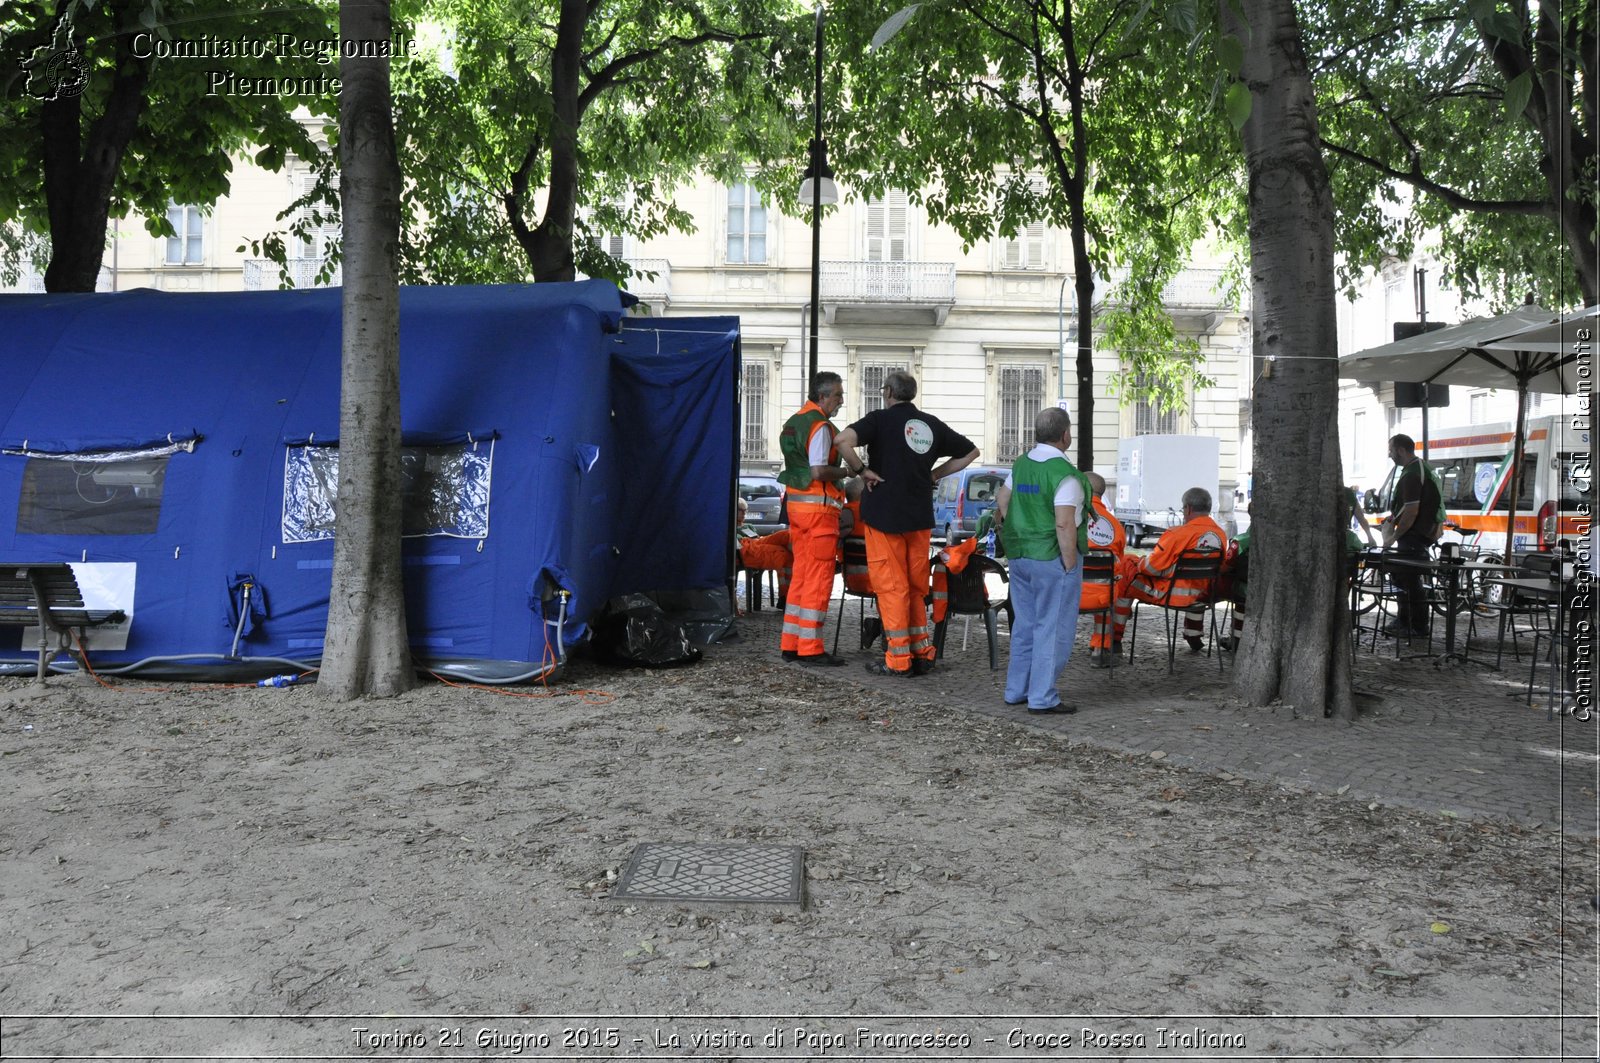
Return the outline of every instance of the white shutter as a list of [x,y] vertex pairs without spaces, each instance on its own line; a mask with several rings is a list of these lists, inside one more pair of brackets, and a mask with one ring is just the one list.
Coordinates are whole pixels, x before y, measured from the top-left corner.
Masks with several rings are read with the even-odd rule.
[[888,259],[892,261],[905,261],[908,256],[909,207],[907,194],[903,191],[891,190],[888,197]]
[[867,205],[866,258],[870,261],[882,261],[885,257],[884,252],[887,235],[887,210],[883,198],[872,198]]

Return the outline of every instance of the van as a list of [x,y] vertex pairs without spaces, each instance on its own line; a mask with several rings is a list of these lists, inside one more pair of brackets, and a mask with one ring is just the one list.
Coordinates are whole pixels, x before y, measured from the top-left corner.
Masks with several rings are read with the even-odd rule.
[[[1589,534],[1593,500],[1588,429],[1573,428],[1570,417],[1546,416],[1527,420],[1524,448],[1524,472],[1517,507],[1513,546],[1515,553],[1551,550],[1557,540],[1585,537]],[[1440,477],[1448,521],[1458,526],[1467,542],[1476,544],[1484,557],[1504,560],[1506,521],[1510,507],[1510,485],[1499,485],[1500,468],[1511,451],[1515,425],[1500,422],[1441,429],[1422,454]],[[1398,469],[1394,467],[1380,489],[1368,492],[1365,501],[1369,513],[1385,513]]]
[[1006,466],[969,466],[940,480],[934,495],[934,536],[942,535],[947,543],[954,543],[972,537],[982,514],[993,509],[999,491],[1011,470]]

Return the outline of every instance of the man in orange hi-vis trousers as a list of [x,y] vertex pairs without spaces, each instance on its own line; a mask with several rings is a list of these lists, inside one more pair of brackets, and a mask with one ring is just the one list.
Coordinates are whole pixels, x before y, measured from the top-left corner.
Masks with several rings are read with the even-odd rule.
[[[849,472],[863,475],[867,491],[860,508],[865,525],[870,577],[884,628],[886,651],[883,659],[868,662],[867,669],[875,674],[899,676],[921,675],[933,670],[935,654],[928,626],[926,598],[930,584],[930,542],[933,523],[933,489],[939,480],[964,468],[979,456],[978,448],[967,438],[913,404],[918,388],[911,374],[895,370],[885,377],[882,406],[840,432],[836,446]],[[864,462],[855,448],[867,446],[871,462]]]
[[[1120,642],[1135,599],[1151,603],[1161,603],[1171,585],[1172,591],[1168,604],[1177,608],[1196,604],[1202,599],[1205,588],[1187,580],[1174,582],[1171,576],[1181,553],[1197,551],[1223,552],[1229,543],[1226,533],[1210,516],[1212,501],[1209,491],[1197,487],[1186,490],[1182,500],[1184,523],[1163,533],[1152,553],[1139,561],[1138,566],[1118,583],[1115,607],[1114,642]],[[1195,613],[1185,613],[1185,639],[1193,653],[1203,650],[1201,617]]]
[[844,498],[839,482],[848,474],[839,466],[835,443],[836,430],[830,419],[839,409],[843,400],[842,380],[837,373],[819,372],[812,378],[808,402],[784,423],[779,442],[785,465],[777,477],[786,487],[786,506],[791,537],[793,575],[788,594],[780,643],[783,658],[808,665],[841,666],[846,661],[826,652],[822,633],[832,592],[839,547],[839,520]]
[[[1087,533],[1089,550],[1109,551],[1116,559],[1115,573],[1118,583],[1131,579],[1138,566],[1138,559],[1125,557],[1126,538],[1125,529],[1104,503],[1105,479],[1098,473],[1089,471],[1086,475],[1092,489],[1092,512]],[[1094,626],[1091,637],[1090,666],[1099,668],[1110,667],[1120,651],[1120,629],[1114,637],[1112,611],[1114,588],[1106,585],[1085,583],[1080,596],[1080,612],[1103,610],[1094,614]]]

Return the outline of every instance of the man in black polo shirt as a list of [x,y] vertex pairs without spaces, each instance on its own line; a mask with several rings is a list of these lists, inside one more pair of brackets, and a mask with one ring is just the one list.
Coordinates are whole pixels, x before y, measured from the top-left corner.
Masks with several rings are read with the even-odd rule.
[[[884,627],[886,650],[884,660],[867,662],[868,672],[900,676],[925,674],[933,668],[934,650],[928,629],[925,598],[930,585],[930,541],[933,524],[933,493],[937,481],[966,467],[980,455],[972,441],[913,404],[918,387],[909,372],[888,373],[883,389],[885,406],[844,429],[834,443],[848,471],[862,474],[867,488],[860,505],[868,554],[869,574]],[[856,449],[859,445],[869,448],[870,463],[863,462]]]
[[[1385,548],[1393,547],[1393,555],[1400,560],[1427,561],[1429,547],[1440,534],[1441,493],[1435,476],[1415,454],[1414,440],[1406,434],[1397,434],[1390,439],[1389,455],[1400,471],[1390,503],[1390,514],[1383,524],[1383,540]],[[1423,585],[1423,569],[1397,566],[1391,572],[1391,578],[1399,592],[1397,619],[1383,633],[1396,636],[1427,635],[1429,630],[1429,605]]]

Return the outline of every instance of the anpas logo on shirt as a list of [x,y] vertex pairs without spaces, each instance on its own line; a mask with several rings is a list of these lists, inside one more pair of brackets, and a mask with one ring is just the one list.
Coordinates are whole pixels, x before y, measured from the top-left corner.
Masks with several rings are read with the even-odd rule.
[[1097,547],[1108,548],[1114,543],[1114,532],[1109,522],[1097,514],[1091,521],[1087,530],[1087,538],[1090,544]]
[[906,444],[914,452],[918,454],[927,454],[933,446],[933,433],[931,427],[924,421],[914,418],[907,421],[904,430]]

